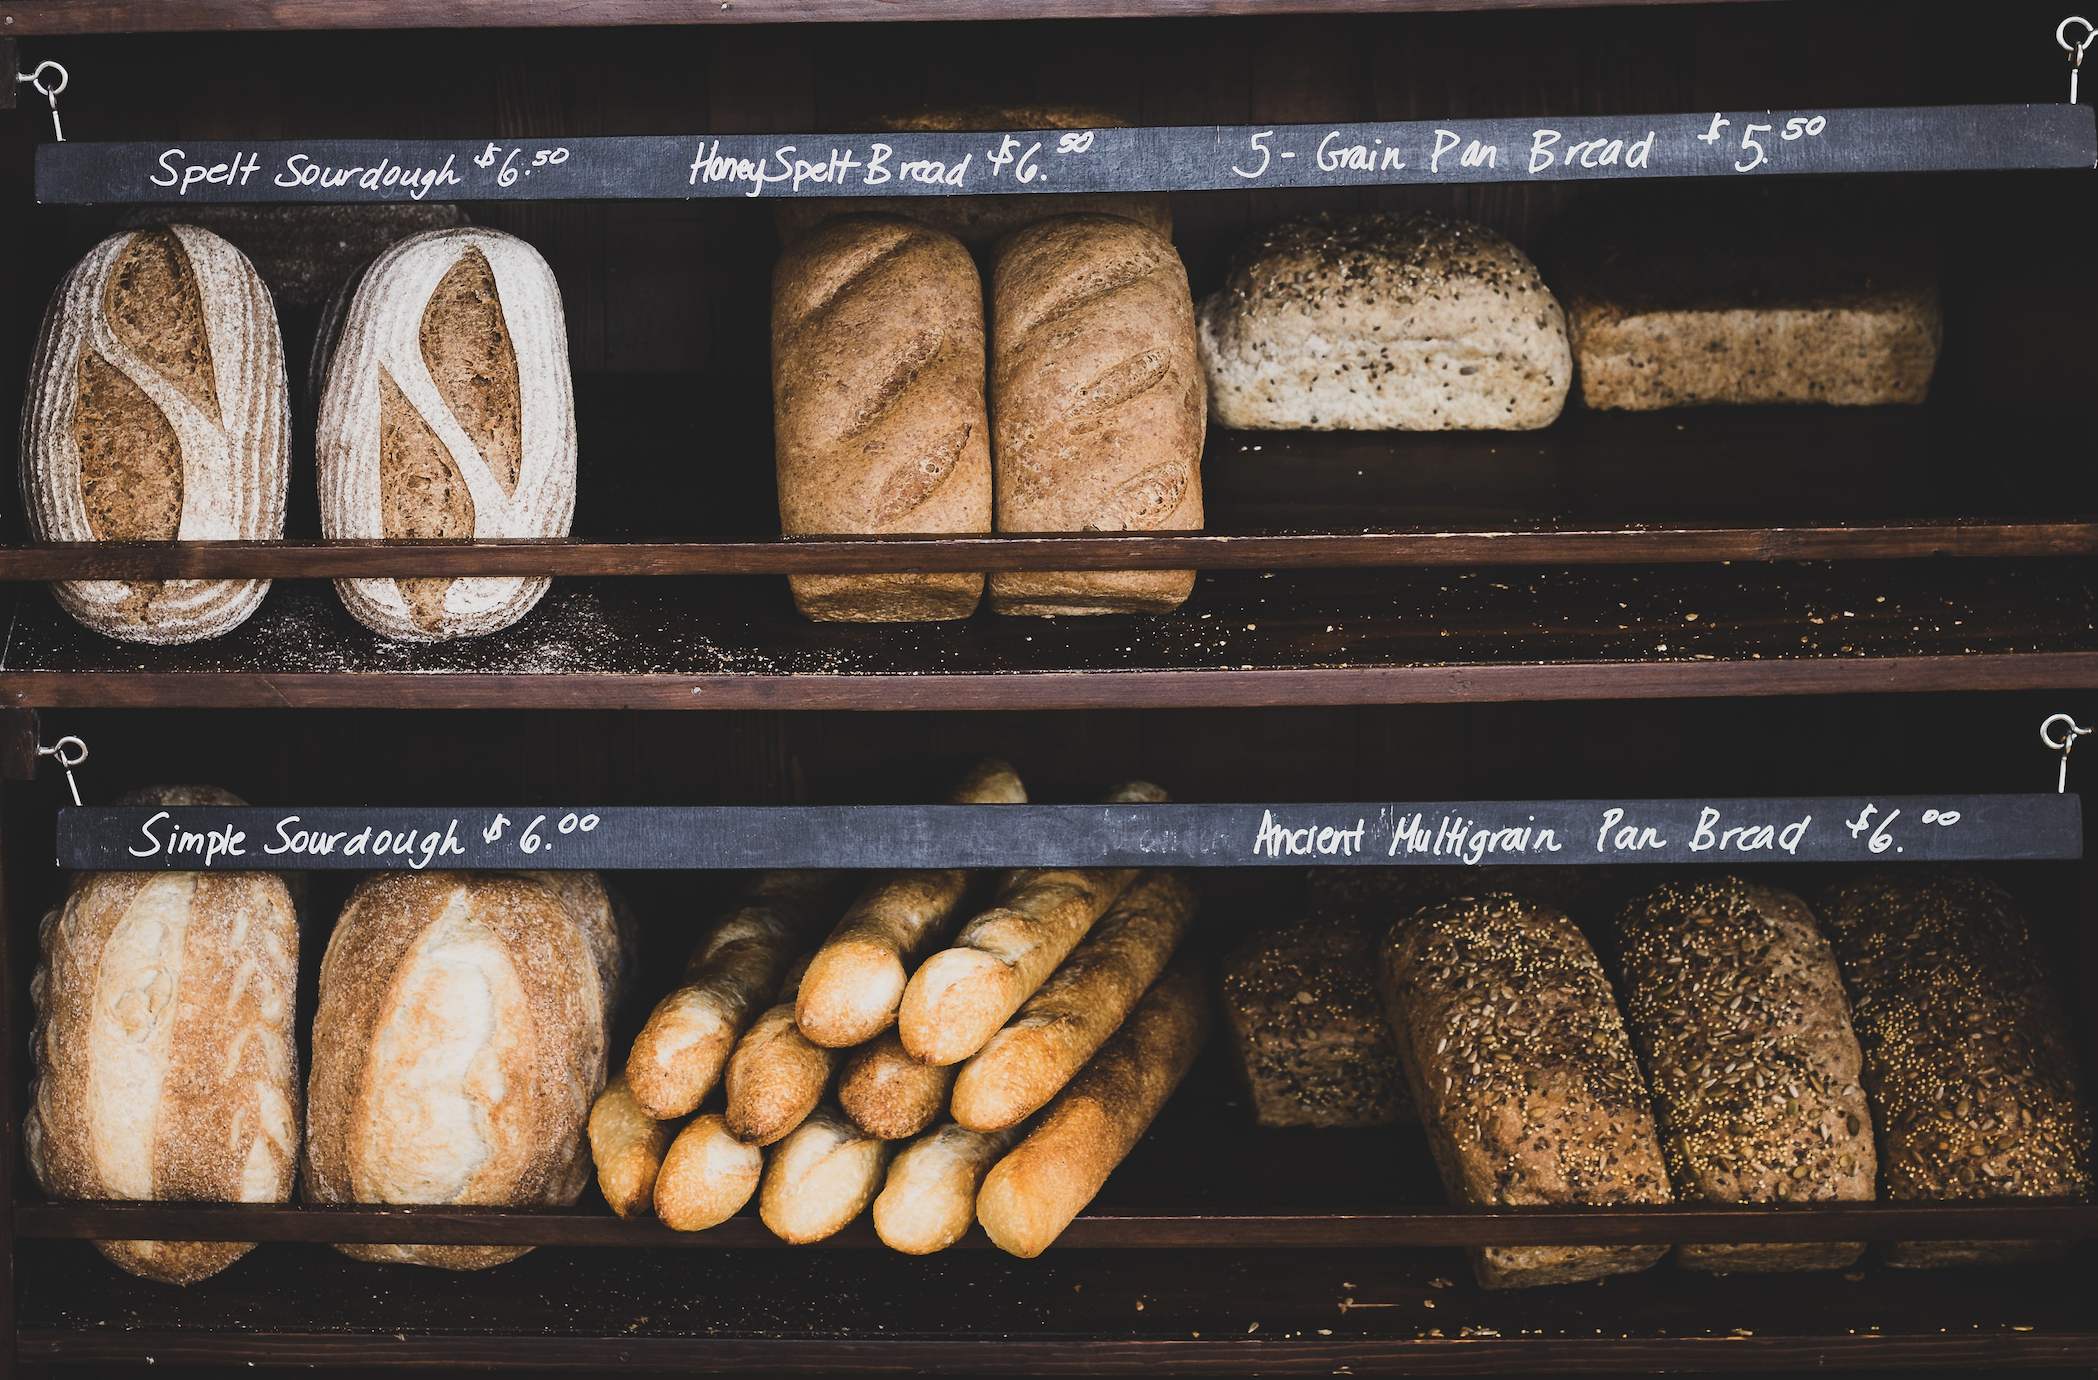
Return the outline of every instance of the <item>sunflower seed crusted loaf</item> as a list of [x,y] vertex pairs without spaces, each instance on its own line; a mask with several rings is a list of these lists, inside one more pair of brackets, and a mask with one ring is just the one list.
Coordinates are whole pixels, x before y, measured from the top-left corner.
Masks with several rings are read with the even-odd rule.
[[[1876,1165],[1870,1114],[1860,1080],[1862,1059],[1833,953],[1804,902],[1789,892],[1726,877],[1665,885],[1625,906],[1613,926],[1627,1021],[1648,1075],[1663,1147],[1676,1193],[1684,1201],[1754,1203],[1873,1199]],[[1864,1242],[1679,1246],[1676,1259],[1686,1268],[1717,1272],[1828,1269],[1852,1265],[1863,1252]]]
[[[1428,907],[1394,925],[1381,950],[1378,975],[1410,1089],[1447,1190],[1456,1203],[1484,1205],[1667,1203],[1672,1197],[1648,1095],[1608,981],[1589,943],[1562,911],[1505,894],[1490,894]],[[1472,1247],[1468,1253],[1481,1286],[1494,1288],[1579,1282],[1648,1268],[1667,1252],[1667,1246]]]
[[1346,1127],[1391,1124],[1409,1112],[1404,1076],[1373,975],[1375,947],[1362,920],[1350,912],[1324,911],[1296,917],[1247,941],[1224,960],[1221,982],[1223,1005],[1259,1125]]
[[[1971,875],[1948,870],[1910,868],[1878,872],[1825,894],[1820,907],[1855,1002],[1855,1020],[1880,1136],[1880,1167],[1888,1198],[1898,1201],[2087,1196],[2092,1188],[2091,1123],[2062,1010],[2048,982],[2026,923],[2004,891]],[[1998,1263],[2059,1253],[2063,1243],[1934,1241],[1890,1244],[1886,1262],[1898,1267]]]
[[1197,338],[1215,420],[1226,427],[1289,430],[1365,430],[1536,429],[1557,419],[1574,374],[1563,313],[1532,262],[1507,239],[1482,227],[1431,215],[1322,214],[1277,226],[1239,252],[1222,287],[1201,302]]

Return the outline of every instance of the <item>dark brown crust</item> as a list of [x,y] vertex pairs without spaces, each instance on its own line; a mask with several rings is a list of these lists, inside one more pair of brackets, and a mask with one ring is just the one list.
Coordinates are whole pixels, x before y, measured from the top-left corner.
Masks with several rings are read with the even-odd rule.
[[505,495],[514,492],[522,462],[522,394],[516,356],[490,264],[479,249],[469,247],[445,274],[425,306],[419,333],[420,350],[435,385]]

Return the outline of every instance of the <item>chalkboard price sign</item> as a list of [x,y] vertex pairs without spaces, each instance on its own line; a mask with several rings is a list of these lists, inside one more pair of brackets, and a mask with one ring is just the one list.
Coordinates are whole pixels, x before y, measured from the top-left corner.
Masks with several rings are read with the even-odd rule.
[[2079,797],[2058,794],[1929,797],[1276,804],[749,807],[439,808],[69,807],[58,812],[57,859],[62,867],[103,870],[914,868],[1075,866],[1602,865],[1633,863],[1900,862],[2079,858],[2083,847]]
[[2098,161],[2098,129],[2089,106],[1998,105],[1518,118],[1468,121],[956,133],[730,135],[472,140],[50,143],[36,149],[37,200],[65,204],[143,203],[346,202],[999,195],[1053,192],[1167,191],[1688,177],[2093,167]]

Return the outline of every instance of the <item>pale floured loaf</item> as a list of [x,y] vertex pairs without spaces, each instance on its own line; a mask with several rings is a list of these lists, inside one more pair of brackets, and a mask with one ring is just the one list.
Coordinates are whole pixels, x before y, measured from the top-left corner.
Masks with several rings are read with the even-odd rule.
[[[21,437],[21,486],[30,535],[41,541],[269,540],[282,537],[289,466],[288,384],[277,322],[268,290],[246,258],[216,234],[178,225],[117,234],[100,243],[62,280],[47,309],[26,390]],[[223,634],[242,623],[263,602],[268,580],[92,580],[55,583],[51,588],[64,611],[86,626],[120,640],[159,644],[187,643]]]
[[[524,1206],[573,1204],[590,1175],[583,1133],[591,1104],[606,1083],[608,1017],[630,939],[595,873],[431,873],[381,873],[359,886],[344,907],[322,962],[308,1101],[306,1197],[322,1203],[426,1203]],[[530,1248],[403,1245],[341,1246],[356,1258],[476,1270],[515,1258]]]
[[[291,1196],[300,1134],[294,999],[298,966],[298,932],[292,899],[282,880],[269,873],[122,872],[76,874],[64,902],[41,925],[42,960],[30,984],[37,1015],[31,1043],[35,1066],[24,1127],[28,1163],[40,1187],[60,1198],[285,1203]],[[213,1275],[247,1253],[253,1242],[97,1241],[102,1253],[132,1274],[184,1285]],[[237,797],[209,788],[173,788],[128,795],[124,804],[239,805]]]
[[1198,342],[1216,422],[1234,428],[1293,430],[1524,430],[1550,425],[1562,409],[1574,373],[1564,315],[1536,267],[1513,243],[1483,227],[1433,214],[1321,214],[1276,226],[1239,252],[1222,287],[1199,306]]
[[[559,286],[545,261],[527,242],[495,230],[462,227],[414,235],[381,254],[359,282],[328,365],[318,416],[316,450],[323,534],[331,539],[560,537],[568,533],[574,509],[577,446],[565,324]],[[550,586],[548,578],[471,577],[339,580],[336,587],[352,615],[385,637],[406,641],[435,641],[486,634],[508,626],[529,612]]]

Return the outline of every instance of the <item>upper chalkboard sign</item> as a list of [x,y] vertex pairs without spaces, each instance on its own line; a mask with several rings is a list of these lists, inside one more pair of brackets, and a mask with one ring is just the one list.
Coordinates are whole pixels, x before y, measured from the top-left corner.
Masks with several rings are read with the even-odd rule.
[[43,144],[36,150],[36,194],[44,203],[264,203],[915,196],[1228,189],[2094,167],[2098,162],[2098,130],[2089,106],[2004,105],[1594,116],[1362,124],[1131,128],[983,133],[811,134],[452,140],[168,141]]
[[1075,866],[1222,866],[1701,863],[1733,866],[1762,862],[1907,862],[2078,858],[2083,847],[2080,802],[2074,794],[1937,797],[1382,803],[788,807],[218,808],[69,808],[58,812],[59,865],[96,870],[911,868]]

